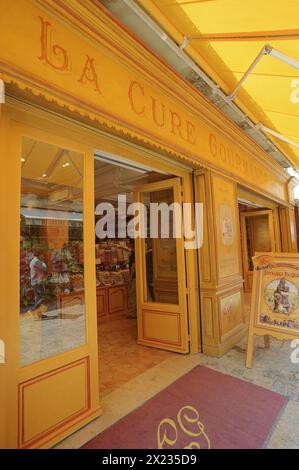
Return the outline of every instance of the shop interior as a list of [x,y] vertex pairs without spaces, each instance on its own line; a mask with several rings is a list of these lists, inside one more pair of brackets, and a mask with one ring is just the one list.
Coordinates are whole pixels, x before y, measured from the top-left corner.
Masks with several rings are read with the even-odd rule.
[[253,196],[242,193],[238,198],[238,205],[240,226],[241,238],[241,253],[244,285],[244,298],[245,314],[248,320],[250,309],[253,275],[253,265],[252,258],[256,252],[268,252],[275,251],[276,246],[274,225],[273,220],[273,209],[266,206],[266,201],[260,200]]
[[[83,156],[76,152],[25,137],[22,141],[21,168],[20,269],[20,365],[25,366],[83,345],[86,341],[84,266],[83,195]],[[133,259],[134,247],[131,238],[119,233],[118,195],[126,196],[124,214],[126,226],[134,216],[127,214],[127,208],[133,201],[133,190],[143,187],[143,201],[148,211],[150,202],[173,202],[173,195],[169,189],[148,190],[146,185],[174,177],[170,174],[158,172],[148,167],[96,152],[94,163],[95,174],[94,187],[95,227],[102,220],[97,207],[106,202],[114,209],[115,236],[96,237],[94,247],[95,252],[96,292],[99,356],[100,394],[107,394],[141,373],[171,356],[171,352],[137,344],[138,334],[136,312],[136,277]],[[252,283],[252,257],[256,252],[275,251],[275,247],[279,247],[279,230],[275,229],[275,208],[257,196],[248,194],[239,187],[238,200],[240,223],[245,305],[247,315],[249,314]],[[178,304],[177,257],[174,238],[165,239],[147,237],[144,244],[144,266],[135,266],[137,272],[143,269],[143,293],[146,303],[155,302],[167,304]]]
[[[118,225],[121,218],[125,219],[126,228],[132,219],[134,215],[127,215],[127,208],[133,201],[133,192],[135,188],[146,184],[171,178],[172,175],[159,173],[143,166],[135,165],[131,162],[122,163],[118,160],[98,154],[95,159],[95,206],[96,242],[95,246],[96,258],[97,302],[100,384],[100,392],[102,397],[143,372],[170,357],[173,353],[137,344],[137,315],[136,292],[136,270],[140,269],[135,262],[135,251],[134,240],[128,237],[122,237]],[[154,278],[158,268],[153,254],[156,249],[155,240],[146,238],[146,271],[148,300],[155,301],[163,301],[160,286],[155,285]],[[98,209],[102,203],[109,203],[115,208],[114,216],[115,237],[98,238],[97,221],[101,220]],[[125,214],[119,214],[118,195],[126,198]]]
[[[21,167],[20,270],[20,365],[25,366],[83,345],[86,341],[85,295],[84,276],[83,185],[83,156],[73,151],[25,137],[22,142]],[[98,327],[100,394],[104,396],[141,373],[170,357],[173,353],[137,344],[136,291],[136,275],[132,275],[134,244],[129,238],[116,236],[116,238],[95,239],[96,298]],[[95,169],[95,225],[101,218],[96,209],[101,202],[109,203],[115,208],[116,234],[118,233],[118,215],[117,200],[119,193],[126,196],[127,205],[133,201],[133,190],[138,186],[173,177],[169,174],[155,172],[149,168],[109,158],[96,154],[94,163]],[[169,240],[165,246],[146,238],[147,301],[177,303],[177,285],[163,287],[163,283],[153,280],[158,269],[176,272],[176,253]],[[149,194],[148,201],[168,201],[164,190]]]

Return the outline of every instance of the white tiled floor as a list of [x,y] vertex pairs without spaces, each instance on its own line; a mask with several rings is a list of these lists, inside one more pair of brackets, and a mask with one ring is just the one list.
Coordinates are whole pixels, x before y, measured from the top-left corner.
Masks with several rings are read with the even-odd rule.
[[29,315],[21,315],[20,322],[21,354],[21,366],[27,365],[46,358],[54,356],[65,351],[73,349],[85,343],[85,321],[84,306],[77,306],[68,307],[63,310],[64,318],[60,316],[61,310],[53,310],[45,314],[50,315],[48,319],[37,320]]
[[137,343],[137,323],[136,319],[129,319],[125,317],[103,323],[99,322],[99,365],[100,397],[102,398],[134,378],[174,355],[174,353],[139,345]]

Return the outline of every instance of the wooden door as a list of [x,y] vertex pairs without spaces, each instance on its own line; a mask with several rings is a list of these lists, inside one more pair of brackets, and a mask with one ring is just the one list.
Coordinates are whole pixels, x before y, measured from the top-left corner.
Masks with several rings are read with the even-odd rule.
[[[135,202],[143,203],[146,208],[148,234],[144,238],[140,236],[135,240],[136,258],[137,315],[138,321],[138,343],[157,348],[184,353],[189,351],[185,264],[184,241],[182,229],[182,217],[177,212],[175,216],[171,212],[169,217],[170,227],[168,239],[163,232],[162,219],[158,217],[156,226],[157,232],[154,237],[149,233],[151,222],[153,223],[153,216],[150,211],[150,204],[177,204],[177,208],[181,207],[182,202],[181,183],[180,178],[175,178],[164,181],[152,183],[136,188],[134,194]],[[174,237],[173,223],[181,233],[178,237]],[[141,224],[141,215],[139,211],[139,221]]]
[[16,115],[12,108],[2,118],[3,138],[1,148],[5,155],[1,178],[6,199],[0,204],[6,231],[1,234],[1,243],[4,248],[0,277],[3,293],[0,302],[0,317],[5,316],[1,335],[6,345],[6,361],[0,372],[5,384],[5,402],[0,404],[0,413],[3,418],[1,425],[1,447],[11,448],[43,448],[51,446],[100,414],[99,396],[94,240],[93,149],[65,137],[56,124],[41,123],[30,116]]
[[245,291],[250,292],[252,288],[253,272],[252,256],[258,252],[275,252],[275,236],[273,214],[273,210],[262,210],[260,211],[241,212],[242,255],[243,266],[245,285]]

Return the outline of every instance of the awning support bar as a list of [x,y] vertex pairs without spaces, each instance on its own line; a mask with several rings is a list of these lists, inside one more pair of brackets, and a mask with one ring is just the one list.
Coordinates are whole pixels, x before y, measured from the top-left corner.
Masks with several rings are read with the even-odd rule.
[[275,58],[281,61],[286,63],[291,66],[299,69],[299,61],[298,61],[275,49],[267,43],[262,49],[248,69],[242,78],[231,93],[226,98],[226,102],[230,102],[234,100],[236,94],[244,82],[253,70],[265,55],[270,55]]

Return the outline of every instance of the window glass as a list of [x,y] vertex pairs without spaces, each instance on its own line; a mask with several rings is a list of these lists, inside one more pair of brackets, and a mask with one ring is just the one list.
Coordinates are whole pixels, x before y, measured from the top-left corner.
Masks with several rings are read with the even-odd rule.
[[[152,238],[149,235],[144,242],[146,272],[144,277],[146,284],[144,287],[145,299],[148,302],[156,302],[163,303],[178,304],[178,287],[177,262],[176,239],[173,232],[174,215],[171,209],[168,211],[174,201],[173,190],[172,188],[143,193],[143,201],[147,208],[147,219],[148,227],[153,226],[157,226],[157,231],[156,236]],[[157,204],[161,209],[153,214],[150,209],[150,204]],[[166,222],[168,226],[168,230],[167,237],[162,233]],[[163,223],[161,219],[163,211],[163,205],[165,219]]]
[[72,151],[24,137],[22,141],[21,205],[20,236],[20,320],[21,354],[20,362],[22,366],[53,356],[81,345],[85,343],[84,263],[83,250],[83,155]]

